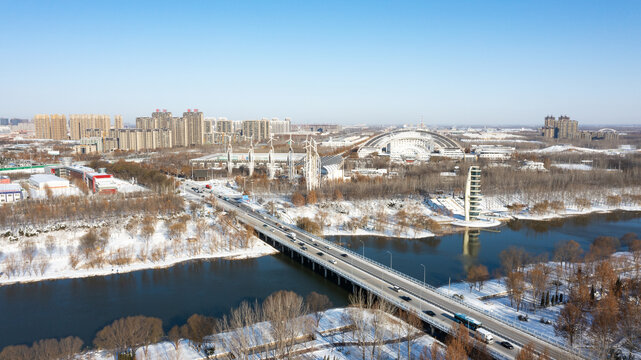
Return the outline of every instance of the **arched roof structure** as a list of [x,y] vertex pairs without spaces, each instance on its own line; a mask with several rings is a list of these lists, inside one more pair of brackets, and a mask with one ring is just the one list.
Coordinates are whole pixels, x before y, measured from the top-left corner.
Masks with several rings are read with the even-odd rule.
[[449,153],[454,153],[463,155],[463,148],[455,141],[438,133],[422,129],[399,129],[384,133],[374,137],[361,146],[358,152],[359,157],[365,157],[372,153],[376,152],[394,157],[412,157],[420,159],[427,159],[433,154],[447,155]]

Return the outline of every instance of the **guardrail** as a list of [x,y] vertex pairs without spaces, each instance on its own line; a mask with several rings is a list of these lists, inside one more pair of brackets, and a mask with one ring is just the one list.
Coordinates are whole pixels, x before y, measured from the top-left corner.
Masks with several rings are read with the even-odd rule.
[[[559,340],[548,335],[524,326],[518,322],[497,315],[488,310],[473,305],[456,298],[447,296],[430,284],[423,283],[416,279],[369,258],[363,256],[352,250],[336,244],[321,237],[317,236],[290,224],[284,222],[268,213],[262,213],[261,216],[265,216],[270,218],[270,220],[294,231],[301,233],[310,238],[324,244],[340,248],[354,257],[384,270],[413,284],[418,287],[423,288],[444,299],[458,304],[471,310],[482,314],[506,325],[515,328],[540,340],[563,349],[568,352],[581,357],[586,357],[586,354],[573,348],[568,348],[565,342]],[[366,284],[339,269],[336,273],[340,273],[342,277],[346,278],[364,288],[369,288]],[[408,309],[407,305],[395,299],[390,302],[401,308]],[[426,298],[414,294],[429,303],[437,307],[441,307]],[[523,345],[505,335],[501,333],[501,336],[517,344]],[[380,294],[385,298],[390,299],[381,290]],[[376,289],[368,289],[375,293],[380,293]],[[325,264],[329,268],[337,269],[336,267]],[[425,318],[431,324],[435,324],[430,319]],[[232,206],[237,207],[233,203]]]
[[[304,234],[308,237],[325,244],[329,244],[336,247],[339,247],[346,252],[359,259],[384,270],[429,291],[442,298],[460,305],[473,311],[480,313],[506,325],[520,330],[538,339],[561,348],[569,352],[578,356],[585,357],[586,354],[573,348],[568,348],[566,343],[546,334],[532,329],[512,320],[498,315],[490,311],[465,302],[456,298],[447,296],[441,292],[438,288],[426,283],[425,284],[414,278],[369,258],[363,256],[355,251],[339,245],[294,226],[283,222],[270,214],[266,213],[265,216],[269,217],[271,221],[281,224],[288,228]],[[421,298],[435,306],[440,307],[422,296]],[[518,344],[521,343],[512,339],[508,339]],[[356,280],[357,283],[362,285],[361,281]],[[395,305],[400,302],[394,301]],[[509,338],[502,334],[502,337]]]

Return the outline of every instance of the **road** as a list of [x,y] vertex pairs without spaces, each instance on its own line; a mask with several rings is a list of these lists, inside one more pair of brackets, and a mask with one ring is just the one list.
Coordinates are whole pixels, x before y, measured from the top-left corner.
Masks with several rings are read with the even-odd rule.
[[[339,274],[362,287],[368,289],[377,295],[403,308],[414,310],[424,320],[441,329],[448,329],[456,324],[453,317],[453,313],[462,313],[472,317],[481,322],[484,328],[493,333],[496,341],[488,345],[488,349],[495,355],[506,358],[514,358],[522,345],[532,343],[538,352],[547,349],[550,356],[555,359],[579,358],[558,345],[544,340],[516,327],[436,291],[432,288],[376,262],[361,256],[343,247],[319,237],[312,236],[296,227],[281,222],[277,219],[267,215],[258,213],[246,207],[241,207],[235,200],[219,197],[217,202],[222,208],[235,213],[240,221],[252,226],[258,231],[331,271]],[[510,351],[498,343],[506,339],[516,346]],[[203,194],[194,193],[189,187],[184,190],[201,199]],[[433,318],[425,314],[426,309],[437,314]],[[400,296],[408,297],[409,301],[402,300]],[[296,233],[295,240],[289,236]],[[398,291],[393,290],[395,286],[400,287]]]

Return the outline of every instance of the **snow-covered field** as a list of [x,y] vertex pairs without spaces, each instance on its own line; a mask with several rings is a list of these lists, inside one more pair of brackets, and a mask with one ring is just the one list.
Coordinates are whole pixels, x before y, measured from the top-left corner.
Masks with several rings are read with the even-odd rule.
[[[320,319],[319,325],[314,332],[311,339],[303,339],[294,346],[293,350],[303,359],[323,359],[326,355],[333,359],[362,359],[362,349],[357,344],[360,339],[370,343],[375,339],[373,323],[373,311],[353,308],[339,308],[325,311]],[[377,358],[386,359],[408,359],[407,342],[402,339],[401,329],[405,324],[399,319],[383,313],[381,325],[377,338],[379,343],[376,349]],[[142,349],[137,349],[136,359],[196,360],[205,359],[206,355],[190,346],[188,340],[181,340],[177,348],[171,343],[166,341],[149,346],[147,356]],[[241,330],[245,333],[250,335],[253,346],[268,344],[273,341],[270,331],[271,327],[269,323],[260,323]],[[412,359],[418,359],[424,352],[430,359],[430,349],[433,343],[438,341],[422,332],[416,329],[417,337],[411,343],[410,351]],[[235,332],[226,333],[213,335],[208,338],[208,344],[215,346],[215,356],[222,358],[228,353],[228,345]],[[80,360],[113,360],[113,355],[106,351],[91,351],[76,358]],[[364,322],[365,326],[362,332],[357,334],[353,329],[349,312],[362,312],[361,316],[365,318]],[[251,359],[261,359],[271,354],[262,352],[251,355]],[[371,358],[372,346],[365,346],[366,358]]]
[[[362,200],[358,201],[331,201],[297,207],[293,206],[283,206],[282,220],[295,224],[297,219],[305,217],[320,220],[325,224],[323,231],[323,235],[362,235],[413,238],[421,238],[435,236],[432,231],[409,227],[402,229],[398,227],[397,214],[402,210],[410,216],[419,214],[431,217],[436,214],[418,198],[399,199]],[[369,216],[369,221],[363,221],[362,225],[357,228],[350,228],[350,223],[356,223]]]
[[[17,241],[9,242],[6,237],[2,239],[2,250],[0,254],[0,284],[40,281],[50,279],[100,276],[151,268],[167,267],[180,262],[197,259],[224,258],[238,259],[262,256],[275,253],[275,249],[254,237],[245,243],[236,240],[240,237],[234,230],[222,231],[220,221],[207,215],[202,217],[204,223],[200,224],[200,235],[197,223],[191,219],[186,222],[186,231],[176,238],[170,238],[168,224],[181,219],[159,219],[154,227],[152,235],[147,238],[143,235],[143,218],[138,218],[139,224],[134,231],[124,229],[130,218],[108,223],[88,224],[68,224],[66,229],[44,232],[32,237],[22,237]],[[108,240],[104,248],[93,250],[99,252],[104,259],[102,262],[90,261],[84,257],[80,249],[81,237],[86,234],[90,226],[95,228],[97,233],[108,229]],[[7,267],[13,258],[18,269],[13,271]],[[71,254],[76,254],[79,262],[73,267]],[[30,255],[26,255],[26,244],[31,244]],[[31,255],[32,261],[28,260]]]

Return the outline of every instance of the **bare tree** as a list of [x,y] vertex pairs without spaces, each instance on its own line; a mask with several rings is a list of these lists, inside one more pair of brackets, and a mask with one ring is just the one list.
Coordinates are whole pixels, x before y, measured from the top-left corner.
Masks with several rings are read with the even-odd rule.
[[305,301],[309,309],[314,317],[316,327],[318,327],[321,319],[325,311],[332,307],[332,303],[326,295],[315,292],[311,292],[306,296]]
[[204,338],[212,334],[216,326],[216,319],[198,314],[194,314],[188,318],[187,323],[184,325],[183,334],[190,342],[195,349],[200,351],[204,349]]
[[518,271],[512,271],[506,274],[505,282],[508,293],[508,297],[510,298],[510,304],[515,303],[517,312],[520,310],[521,303],[522,303],[525,291],[525,287],[524,274]]
[[308,336],[311,331],[311,326],[310,319],[304,316],[308,311],[306,306],[302,297],[291,291],[278,291],[268,296],[264,301],[262,307],[264,319],[270,322],[270,331],[276,346],[276,357],[291,358],[293,348],[298,338]]
[[62,359],[66,360],[70,360],[74,359],[76,354],[78,354],[81,350],[83,345],[83,341],[77,337],[68,336],[70,337],[63,338],[59,342],[60,354]]
[[546,290],[548,284],[549,278],[549,271],[546,265],[538,263],[529,271],[528,276],[530,283],[532,287],[532,294],[534,300],[539,299],[540,295]]
[[407,351],[407,355],[408,359],[411,359],[411,348],[414,341],[417,335],[421,333],[420,327],[423,325],[417,313],[413,311],[402,311],[400,317],[403,322],[403,335],[406,339]]
[[607,295],[599,301],[593,313],[593,317],[588,334],[590,338],[593,351],[600,358],[606,358],[607,352],[619,337],[618,327],[619,323],[617,320],[619,313],[619,306],[616,298],[612,295]]
[[469,334],[469,330],[462,324],[456,324],[452,332],[448,337],[446,350],[445,359],[450,360],[468,360],[468,353],[471,348],[471,340]]
[[583,333],[587,326],[587,321],[585,314],[581,308],[576,306],[573,302],[568,302],[563,307],[554,325],[554,329],[555,335],[564,337],[570,342],[570,346],[573,346],[575,339]]
[[531,343],[527,343],[529,344],[524,345],[517,355],[515,359],[518,360],[536,360],[536,354],[534,349],[534,345]]

